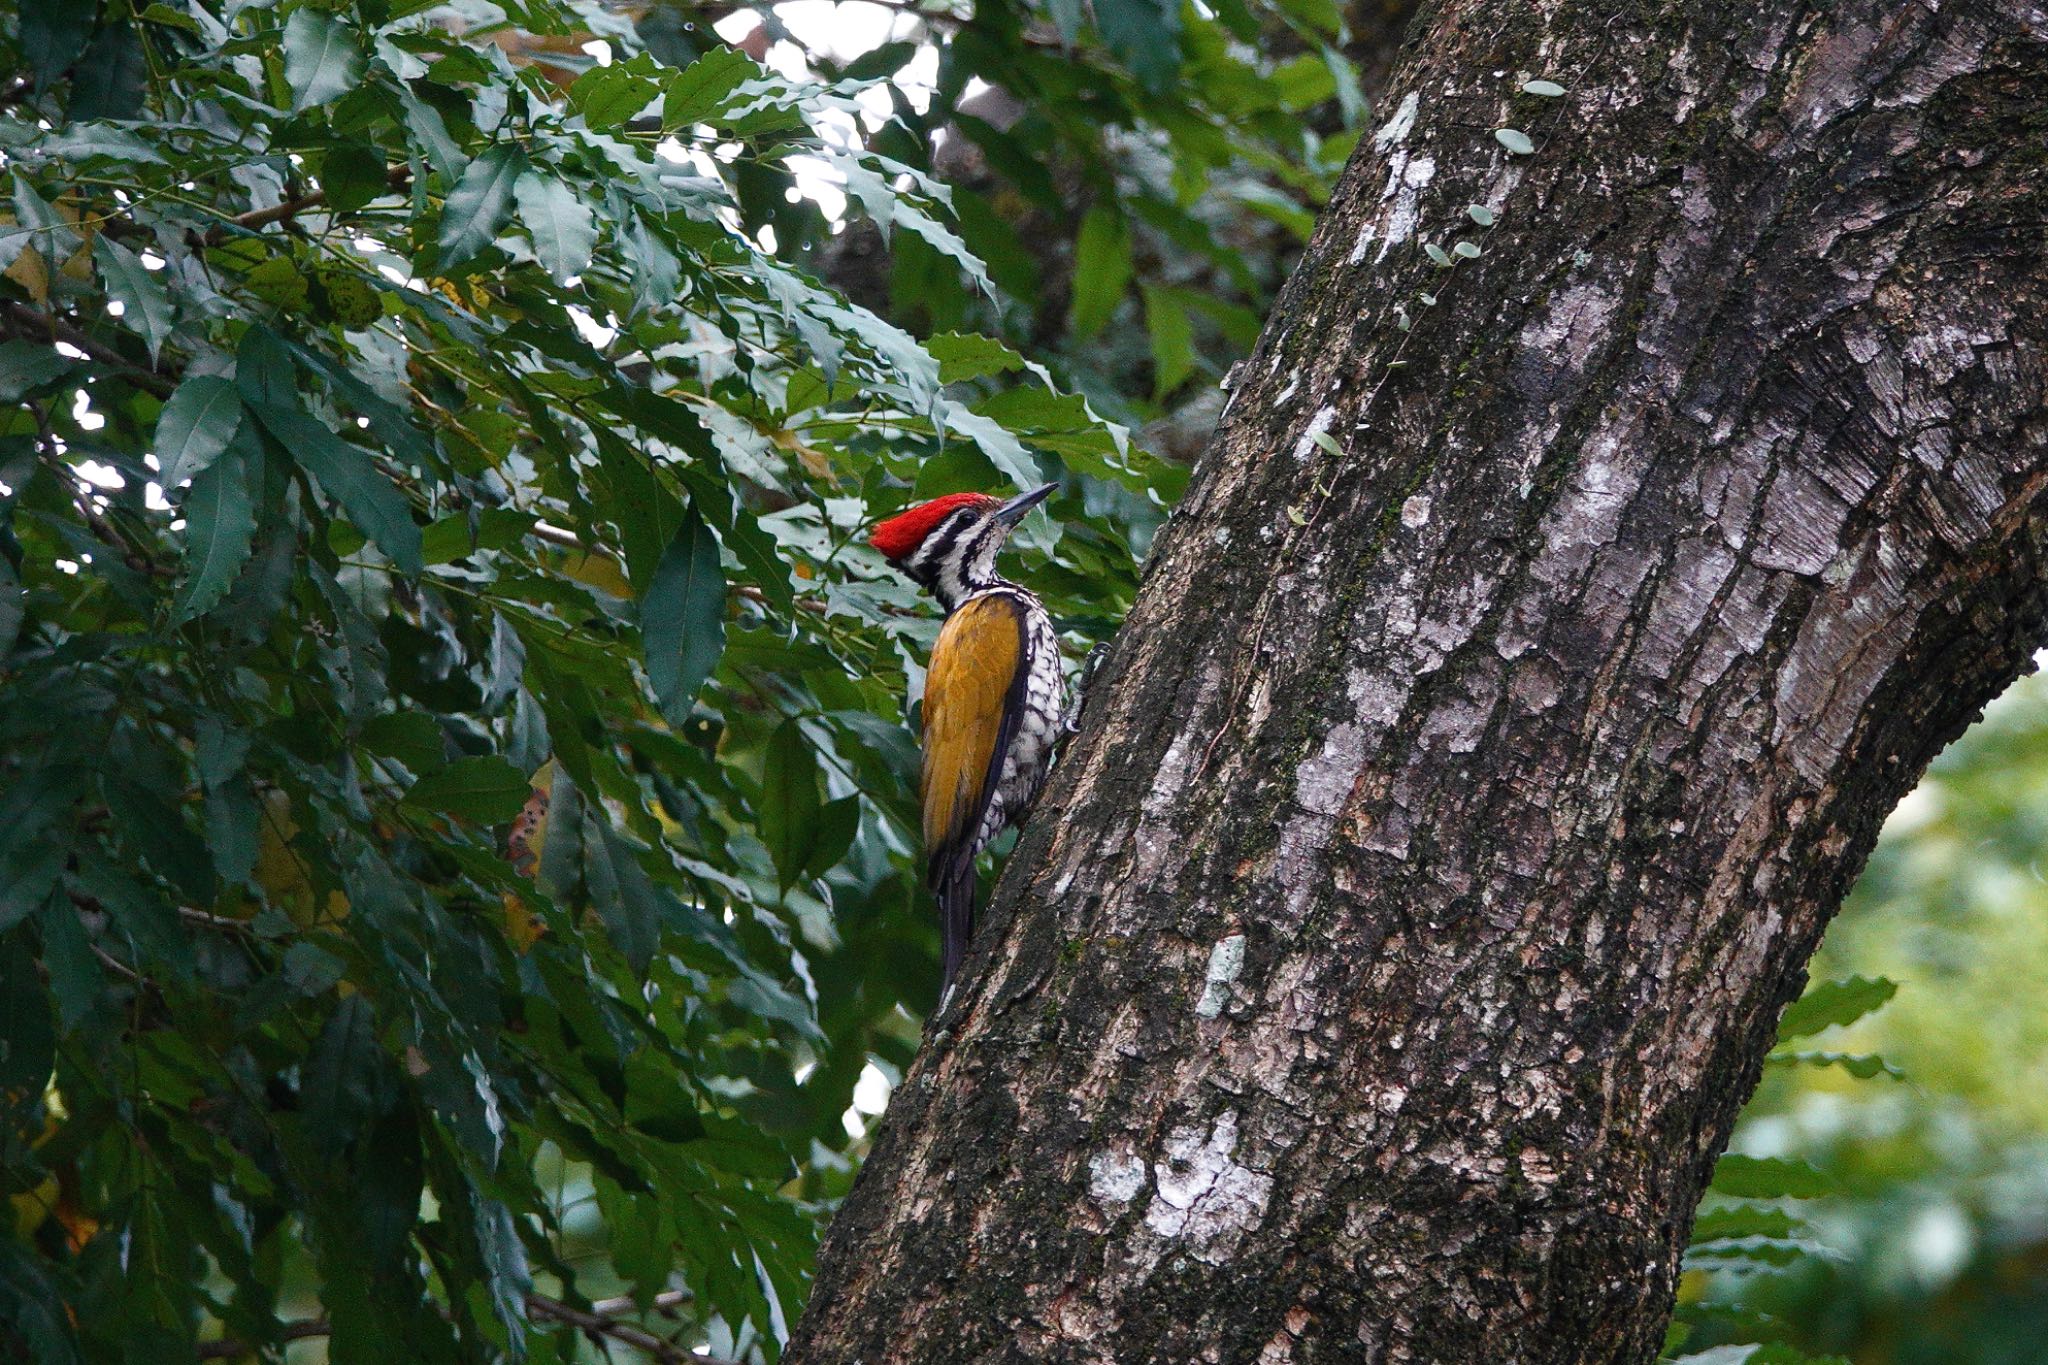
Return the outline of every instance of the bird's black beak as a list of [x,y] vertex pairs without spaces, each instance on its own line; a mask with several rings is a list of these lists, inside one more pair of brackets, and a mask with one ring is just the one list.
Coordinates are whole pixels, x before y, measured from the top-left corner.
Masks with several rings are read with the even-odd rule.
[[1049,497],[1060,486],[1056,483],[1048,483],[1040,487],[1015,497],[1000,505],[993,513],[994,519],[1007,527],[1014,527],[1035,507]]

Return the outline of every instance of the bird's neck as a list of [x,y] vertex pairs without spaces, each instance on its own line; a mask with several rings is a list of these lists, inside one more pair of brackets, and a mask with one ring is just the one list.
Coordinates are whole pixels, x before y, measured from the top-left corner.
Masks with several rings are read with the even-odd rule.
[[985,527],[977,534],[965,537],[951,545],[932,564],[927,585],[944,610],[949,614],[970,597],[1006,582],[995,570],[995,559],[1003,538],[1002,532],[993,527]]
[[990,568],[973,575],[946,572],[953,566],[942,566],[942,573],[930,584],[930,591],[948,615],[970,598],[994,588],[1017,588],[1015,584],[997,574]]

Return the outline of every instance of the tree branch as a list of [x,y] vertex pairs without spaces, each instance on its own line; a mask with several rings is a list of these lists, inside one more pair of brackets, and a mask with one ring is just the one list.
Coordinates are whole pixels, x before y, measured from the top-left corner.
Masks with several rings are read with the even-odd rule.
[[[324,205],[328,201],[325,189],[316,189],[267,208],[242,213],[209,230],[204,239],[207,245],[217,245],[226,240],[231,229],[256,230],[275,222],[289,221],[302,212]],[[387,186],[394,190],[404,187],[410,180],[410,167],[402,164],[388,168],[386,178]]]
[[61,319],[13,300],[0,300],[0,332],[19,339],[61,342],[83,352],[92,358],[118,370],[138,385],[160,397],[167,397],[176,389],[174,380],[150,368],[136,365],[115,350]]

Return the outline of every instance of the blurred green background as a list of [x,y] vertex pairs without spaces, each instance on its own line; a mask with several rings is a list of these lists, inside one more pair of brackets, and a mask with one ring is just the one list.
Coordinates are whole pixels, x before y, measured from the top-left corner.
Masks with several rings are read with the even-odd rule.
[[[1697,1270],[1688,1276],[1681,1319],[1695,1329],[1685,1349],[1718,1339],[1778,1341],[1809,1355],[1838,1355],[1863,1365],[2020,1365],[2048,1361],[2048,683],[2038,676],[2020,680],[1940,760],[1892,816],[1864,877],[1828,932],[1811,979],[1890,978],[1899,987],[1890,1002],[1857,1020],[1800,1041],[1800,1048],[1882,1058],[1901,1074],[1858,1078],[1840,1065],[1773,1065],[1741,1119],[1731,1151],[1808,1162],[1827,1180],[1828,1192],[1780,1205],[1804,1221],[1791,1251]],[[1730,1347],[1721,1359],[1750,1358]]]

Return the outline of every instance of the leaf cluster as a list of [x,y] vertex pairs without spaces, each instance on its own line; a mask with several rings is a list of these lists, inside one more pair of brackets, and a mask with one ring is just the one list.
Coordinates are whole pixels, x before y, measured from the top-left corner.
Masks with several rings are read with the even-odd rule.
[[0,1231],[0,1353],[53,1362],[259,1350],[317,1331],[336,1360],[580,1359],[589,1323],[645,1318],[658,1344],[770,1359],[801,1305],[818,1230],[860,1154],[855,1085],[906,1065],[938,973],[914,857],[914,747],[902,699],[916,691],[933,615],[862,541],[863,528],[918,497],[1061,478],[1067,491],[1020,539],[1077,655],[1112,628],[1136,586],[1133,557],[1178,479],[1011,345],[969,332],[918,338],[792,264],[757,202],[798,157],[837,166],[865,217],[923,245],[968,296],[994,297],[944,182],[843,132],[875,77],[791,80],[722,45],[677,64],[595,4],[106,2],[19,8],[0,22],[13,82],[0,102],[0,1074],[0,1164],[17,1217]]

